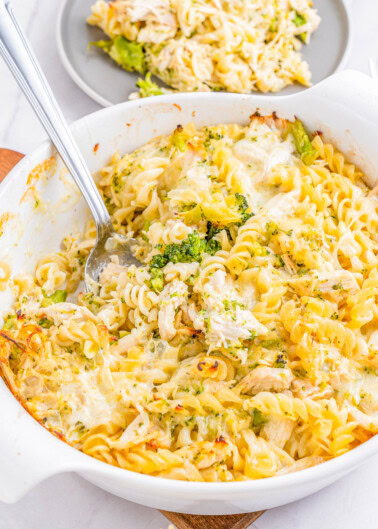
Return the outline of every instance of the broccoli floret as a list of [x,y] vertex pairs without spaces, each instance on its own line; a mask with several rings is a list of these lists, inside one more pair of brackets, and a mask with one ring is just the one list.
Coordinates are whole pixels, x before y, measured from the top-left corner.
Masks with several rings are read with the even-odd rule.
[[273,236],[277,235],[279,233],[279,229],[278,225],[274,222],[273,221],[269,221],[265,226],[266,244],[269,244]]
[[221,134],[217,132],[216,132],[210,128],[206,128],[207,136],[207,137],[204,142],[204,146],[207,151],[211,145],[211,140],[219,140],[223,138],[224,136]]
[[103,50],[107,53],[109,52],[113,44],[113,40],[101,40],[97,41],[93,41],[88,44],[88,49],[89,49],[93,46],[99,48]]
[[247,211],[249,207],[246,197],[241,194],[237,193],[236,192],[235,197],[236,204],[241,215],[241,221],[238,225],[244,225],[247,220],[253,216],[253,213],[247,213]]
[[297,12],[295,12],[295,17],[293,20],[294,24],[298,27],[305,24],[306,22],[306,18],[301,14]]
[[200,262],[203,253],[208,253],[212,256],[220,248],[220,244],[216,240],[208,241],[205,239],[201,239],[198,232],[195,232],[188,235],[188,238],[183,241],[180,245],[176,244],[171,244],[166,246],[164,254],[170,262],[176,263],[181,262],[191,262],[196,261]]
[[102,40],[95,42],[91,42],[89,46],[95,46],[103,50],[119,65],[124,69],[128,71],[135,71],[144,74],[146,71],[146,65],[143,47],[142,43],[132,42],[128,41],[124,36],[118,36],[113,39],[108,41]]
[[220,232],[223,228],[215,225],[209,221],[207,221],[207,232],[206,239],[209,241],[211,239]]
[[315,160],[318,156],[318,152],[313,147],[310,139],[302,123],[298,118],[293,122],[289,124],[288,131],[292,134],[297,152],[300,154],[301,159],[305,165],[311,165]]
[[215,253],[221,249],[221,245],[220,245],[219,241],[212,239],[207,242],[206,253],[210,255],[214,255]]
[[170,244],[165,247],[163,254],[155,255],[150,262],[150,273],[153,268],[158,269],[164,267],[169,262],[175,263],[184,262],[201,262],[203,253],[214,255],[221,247],[220,243],[214,239],[208,240],[200,238],[199,233],[195,231],[187,236],[189,237],[180,244]]
[[[293,20],[294,24],[298,27],[302,26],[302,25],[306,24],[307,21],[305,17],[301,14],[297,12],[295,12],[295,17]],[[299,39],[305,44],[306,44],[307,38],[307,32],[303,32],[295,36]]]
[[44,317],[38,321],[38,325],[44,328],[49,329],[54,323],[53,321],[45,317]]
[[193,260],[188,258],[188,252],[185,244],[189,241],[183,241],[182,245],[176,244],[171,244],[167,245],[164,251],[164,256],[167,258],[168,262],[176,263],[181,262],[189,262]]
[[302,34],[297,35],[297,38],[301,40],[305,45],[307,41],[307,33],[305,32],[300,33]]
[[161,292],[163,290],[164,286],[164,276],[163,271],[159,268],[155,267],[151,267],[150,270],[151,280],[150,278],[149,285],[150,287],[157,292]]
[[307,42],[307,32],[303,32],[296,36],[296,38],[297,38],[303,42],[305,45]]
[[3,329],[8,330],[10,330],[14,328],[15,327],[16,315],[8,315],[4,323]]
[[245,196],[238,193],[236,193],[235,196],[236,203],[238,207],[239,211],[240,211],[243,213],[249,208],[247,200]]
[[166,255],[160,254],[153,256],[151,261],[150,264],[150,269],[157,268],[157,269],[162,268],[168,263],[168,258],[164,256]]
[[42,301],[41,305],[42,307],[46,307],[56,303],[58,303],[66,301],[67,295],[67,291],[65,290],[57,290],[53,292],[50,296],[46,295],[45,291],[43,289],[42,291],[44,298]]
[[221,226],[214,224],[210,221],[207,221],[207,229],[206,240],[210,242],[217,234],[224,230],[225,230],[229,239],[231,240],[231,236],[230,229],[228,226]]
[[184,152],[188,147],[187,142],[184,136],[183,131],[183,127],[180,125],[178,125],[172,135],[172,145],[182,152]]
[[264,340],[261,342],[261,346],[268,349],[275,349],[280,347],[281,345],[281,341],[279,338],[276,338],[272,339]]
[[152,96],[162,95],[164,93],[162,89],[154,82],[151,79],[151,74],[152,73],[148,72],[145,77],[145,79],[139,78],[136,84],[139,89],[139,93],[142,98]]
[[252,423],[253,427],[260,427],[264,425],[268,420],[268,419],[261,411],[256,408],[254,408],[253,411],[253,419]]
[[202,253],[207,252],[208,247],[208,243],[205,239],[201,239],[197,231],[193,233],[189,234],[187,239],[182,243],[183,256],[187,258],[189,262],[196,261],[200,262]]
[[273,236],[274,236],[280,233],[286,234],[289,237],[291,237],[293,233],[293,229],[291,229],[287,231],[285,231],[278,226],[275,222],[271,221],[270,221],[266,223],[265,228],[265,244],[269,244]]
[[273,18],[272,18],[269,26],[268,31],[272,33],[276,33],[278,30],[278,19],[279,18],[275,17]]

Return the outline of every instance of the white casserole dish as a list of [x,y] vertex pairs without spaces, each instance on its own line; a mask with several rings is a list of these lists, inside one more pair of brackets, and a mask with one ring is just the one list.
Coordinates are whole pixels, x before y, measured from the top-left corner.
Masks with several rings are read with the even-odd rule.
[[[300,499],[332,483],[355,468],[370,456],[378,452],[378,435],[347,454],[323,464],[293,474],[253,481],[226,483],[204,483],[173,481],[135,473],[110,466],[73,449],[49,433],[26,412],[0,379],[0,500],[9,503],[16,501],[38,482],[52,475],[74,470],[93,483],[128,500],[160,509],[198,514],[231,514],[270,508]],[[311,89],[294,96],[270,98],[229,94],[208,94],[204,93],[172,95],[124,103],[98,112],[80,120],[73,127],[74,134],[91,171],[96,171],[107,163],[111,154],[118,149],[122,152],[131,151],[156,135],[171,132],[177,125],[193,121],[199,126],[229,122],[247,123],[250,115],[258,108],[263,115],[277,111],[278,115],[291,119],[297,114],[311,130],[319,130],[366,173],[370,185],[376,183],[378,172],[378,86],[373,80],[357,72],[343,72],[335,75]],[[11,265],[13,273],[32,271],[38,258],[49,252],[57,250],[63,237],[81,226],[89,213],[58,159],[55,174],[46,179],[34,172],[34,178],[28,175],[35,166],[55,154],[50,142],[45,142],[32,154],[24,158],[8,176],[0,187],[0,257]],[[0,292],[0,310],[6,310],[12,300],[10,291]],[[35,208],[36,199],[43,205]]]

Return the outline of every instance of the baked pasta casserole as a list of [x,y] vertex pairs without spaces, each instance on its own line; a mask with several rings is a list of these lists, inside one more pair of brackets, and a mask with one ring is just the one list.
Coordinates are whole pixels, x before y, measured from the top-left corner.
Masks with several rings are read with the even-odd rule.
[[232,124],[197,128],[192,124],[177,127],[170,135],[157,137],[134,152],[121,156],[117,153],[101,172],[99,186],[117,231],[136,238],[135,254],[142,266],[121,267],[116,258],[103,270],[95,292],[81,293],[84,263],[95,241],[95,227],[90,223],[83,234],[69,234],[63,241],[61,251],[47,255],[37,264],[35,274],[11,277],[9,267],[3,262],[0,283],[10,282],[17,299],[14,308],[5,315],[0,335],[0,369],[8,386],[34,418],[59,437],[90,456],[128,470],[171,479],[201,481],[226,481],[258,479],[300,470],[339,456],[371,438],[378,430],[378,258],[377,254],[378,200],[364,183],[363,175],[317,133],[311,140],[301,122],[254,115],[247,126]]

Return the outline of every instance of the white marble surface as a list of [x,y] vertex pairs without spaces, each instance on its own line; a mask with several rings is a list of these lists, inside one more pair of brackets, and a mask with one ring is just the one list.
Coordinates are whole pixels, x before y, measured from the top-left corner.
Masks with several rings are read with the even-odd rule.
[[[119,529],[167,529],[168,521],[157,511],[124,501],[91,485],[75,474],[67,474],[52,478],[41,484],[15,505],[0,504],[0,529]],[[377,479],[378,471],[378,455],[364,466],[339,482],[304,500],[267,512],[253,525],[254,529],[346,529],[373,528],[378,527]],[[60,0],[13,0],[15,12],[32,43],[66,117],[69,122],[100,108],[77,88],[65,72],[59,60],[55,42],[55,26]],[[32,150],[45,138],[45,134],[3,63],[0,60],[0,147],[7,147],[26,153]],[[378,0],[346,0],[351,9],[354,25],[353,43],[347,66],[368,73],[368,57],[378,57]]]

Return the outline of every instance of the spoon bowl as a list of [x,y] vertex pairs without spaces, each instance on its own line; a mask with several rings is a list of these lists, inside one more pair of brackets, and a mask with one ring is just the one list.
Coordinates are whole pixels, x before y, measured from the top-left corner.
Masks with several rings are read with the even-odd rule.
[[132,265],[141,266],[141,263],[132,255],[132,247],[136,244],[136,240],[117,233],[110,224],[109,230],[104,233],[100,239],[98,238],[86,261],[85,268],[85,280],[86,290],[94,292],[98,291],[98,285],[102,271],[106,268],[107,265],[114,261],[118,264],[125,267]]
[[94,290],[101,272],[111,260],[112,256],[116,256],[119,263],[125,266],[132,264],[141,266],[140,262],[135,259],[131,252],[132,240],[115,232],[108,212],[76,143],[66,123],[49,85],[33,52],[14,16],[9,0],[0,0],[0,53],[31,105],[83,195],[92,213],[96,226],[97,238],[96,243],[89,256],[85,268],[85,275],[86,291]]

